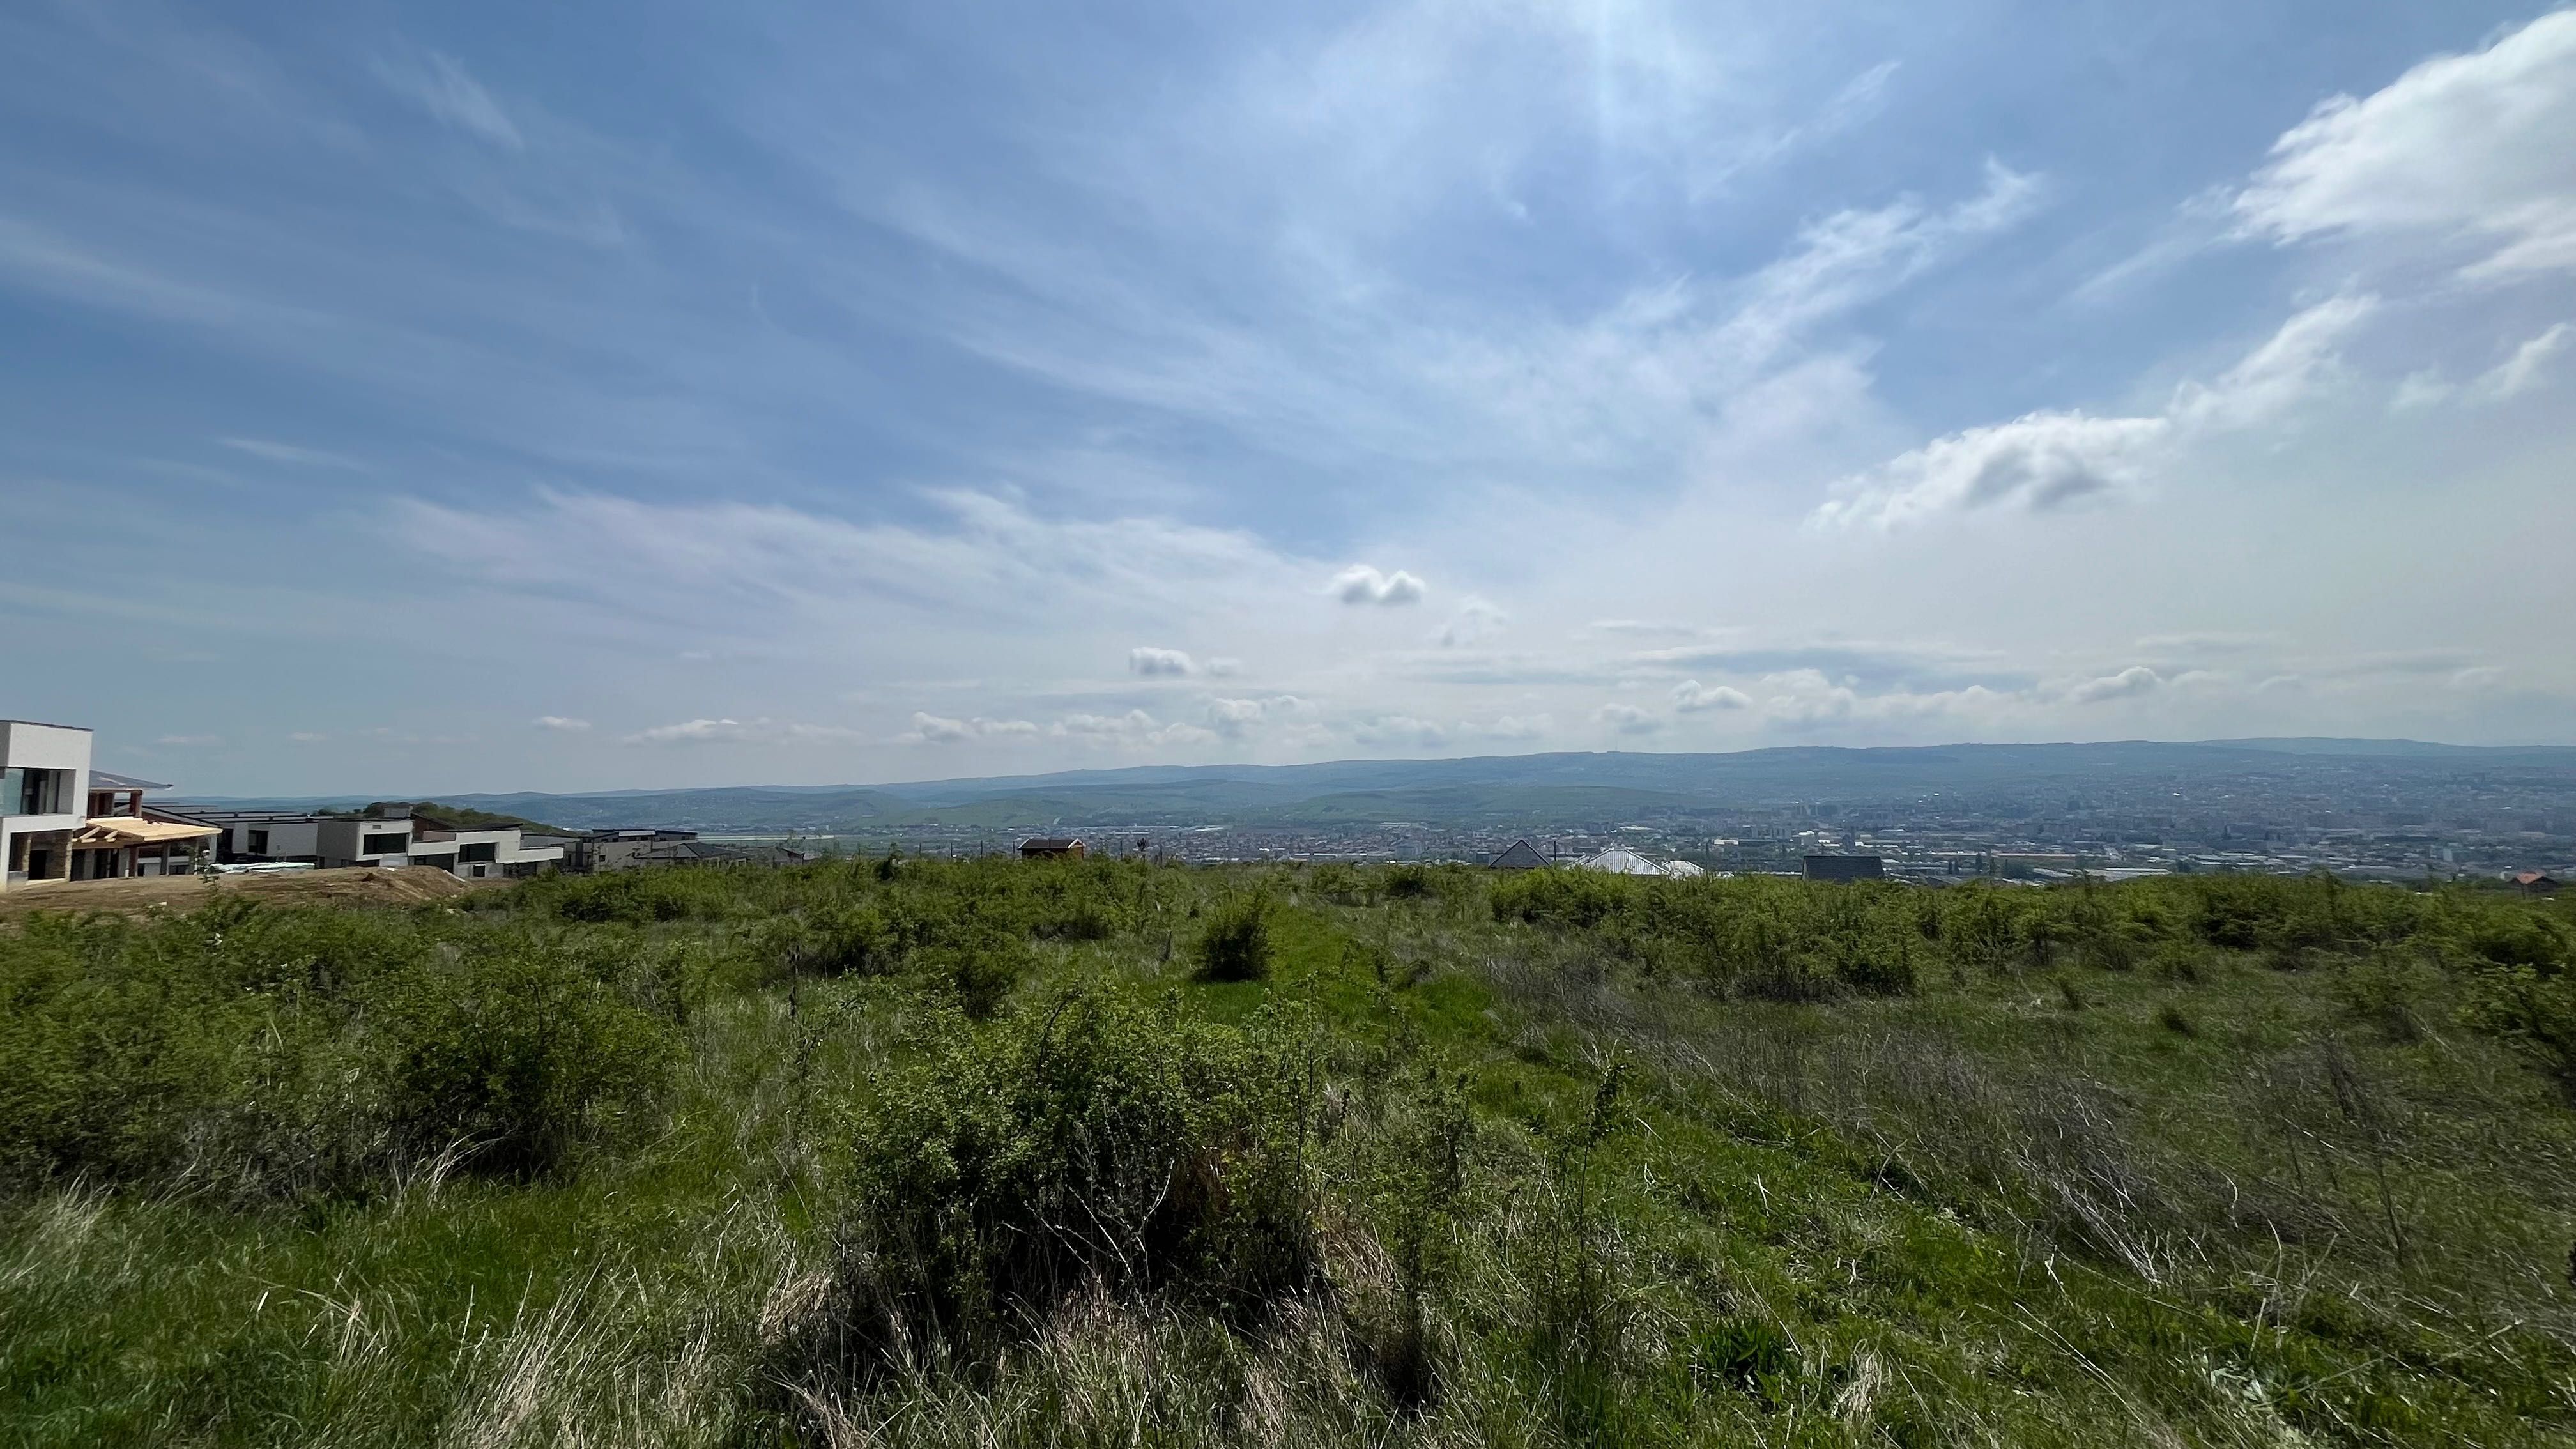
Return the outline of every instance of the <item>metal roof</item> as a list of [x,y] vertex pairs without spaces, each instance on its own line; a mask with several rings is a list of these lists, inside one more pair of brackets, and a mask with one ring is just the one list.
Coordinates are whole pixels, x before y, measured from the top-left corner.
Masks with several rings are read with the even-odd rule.
[[93,768],[90,772],[91,789],[121,789],[166,790],[174,787],[164,782],[154,782]]

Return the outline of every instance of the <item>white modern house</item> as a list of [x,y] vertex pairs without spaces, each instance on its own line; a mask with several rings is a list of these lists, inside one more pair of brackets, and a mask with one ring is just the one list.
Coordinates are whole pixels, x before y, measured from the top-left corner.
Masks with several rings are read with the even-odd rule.
[[93,738],[88,729],[26,721],[0,720],[0,862],[6,862],[0,888],[32,880],[70,879],[73,835],[88,823],[82,812],[86,800]]
[[462,829],[431,817],[414,815],[395,807],[381,817],[302,812],[191,810],[188,816],[222,831],[218,860],[225,865],[303,865],[327,868],[366,866],[431,866],[468,879],[532,876],[548,865],[561,865],[565,852],[561,845],[528,845],[517,827]]

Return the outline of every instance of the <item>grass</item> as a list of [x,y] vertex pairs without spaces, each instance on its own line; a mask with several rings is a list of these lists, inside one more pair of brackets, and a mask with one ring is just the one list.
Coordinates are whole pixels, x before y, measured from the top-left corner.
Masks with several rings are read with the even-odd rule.
[[[111,1153],[42,1162],[31,1107],[114,1088],[0,1082],[1,1158],[18,1164],[0,1208],[0,1437],[33,1444],[2178,1444],[2557,1444],[2576,1436],[2576,1120],[2553,1035],[2574,932],[2553,907],[2486,897],[2232,881],[1943,894],[1750,882],[1506,881],[1468,871],[901,863],[538,883],[421,907],[297,906],[81,927],[41,918],[0,938],[0,981],[18,1029],[73,1035],[148,1015],[156,971],[186,1013],[136,1036],[192,1063]],[[207,1121],[310,1124],[286,1064],[331,1063],[355,1113],[417,1066],[372,1003],[463,1022],[495,978],[479,961],[539,962],[654,1082],[561,1112],[541,1161],[485,1151],[493,1102],[557,1103],[579,1072],[467,1102],[463,1137],[372,1135],[332,1173],[222,1168]],[[1208,971],[1203,942],[1239,937],[1254,900],[1262,969]]]

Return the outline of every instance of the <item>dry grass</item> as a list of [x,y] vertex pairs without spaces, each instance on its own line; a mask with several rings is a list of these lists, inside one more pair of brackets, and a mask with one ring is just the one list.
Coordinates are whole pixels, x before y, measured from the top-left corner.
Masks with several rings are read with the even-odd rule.
[[447,900],[506,882],[464,880],[440,869],[359,867],[259,876],[229,875],[210,882],[193,875],[101,881],[46,881],[25,883],[0,893],[0,919],[13,919],[39,910],[140,916],[155,910],[186,911],[197,909],[217,897],[236,897],[278,906],[305,905],[405,907]]

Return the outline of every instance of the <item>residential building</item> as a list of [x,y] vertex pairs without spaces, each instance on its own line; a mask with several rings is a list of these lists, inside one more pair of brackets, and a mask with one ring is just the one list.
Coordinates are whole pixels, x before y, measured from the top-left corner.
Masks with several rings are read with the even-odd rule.
[[566,852],[561,845],[536,846],[524,842],[520,827],[462,828],[416,812],[408,818],[412,829],[409,856],[412,864],[439,867],[465,879],[531,877],[549,865],[560,866]]
[[142,797],[149,791],[171,789],[169,785],[92,769],[85,792],[88,809],[83,827],[71,836],[71,879],[98,880],[183,873],[195,867],[199,854],[210,849],[219,830],[201,822],[146,806]]
[[221,830],[218,859],[224,864],[301,863],[325,868],[431,866],[468,879],[525,877],[564,860],[562,845],[529,845],[518,827],[463,828],[392,805],[381,818],[323,813],[191,810],[188,817]]
[[89,729],[15,720],[0,720],[0,887],[32,880],[69,879],[72,871],[72,837],[87,821],[80,811],[85,802],[92,749],[92,733]]
[[1087,854],[1087,846],[1080,838],[1058,837],[1040,837],[1023,840],[1019,848],[1022,859],[1081,858]]
[[634,857],[634,868],[692,865],[725,865],[752,864],[778,866],[803,864],[813,859],[810,854],[783,845],[740,842],[709,842],[691,838],[655,843]]
[[1487,862],[1488,868],[1500,870],[1521,870],[1547,867],[1549,863],[1547,858],[1525,837],[1516,840],[1508,847]]
[[[563,868],[567,873],[588,874],[636,869],[647,863],[644,858],[658,847],[698,840],[696,831],[663,828],[595,829],[566,842]],[[552,838],[543,838],[528,843],[546,843]]]

